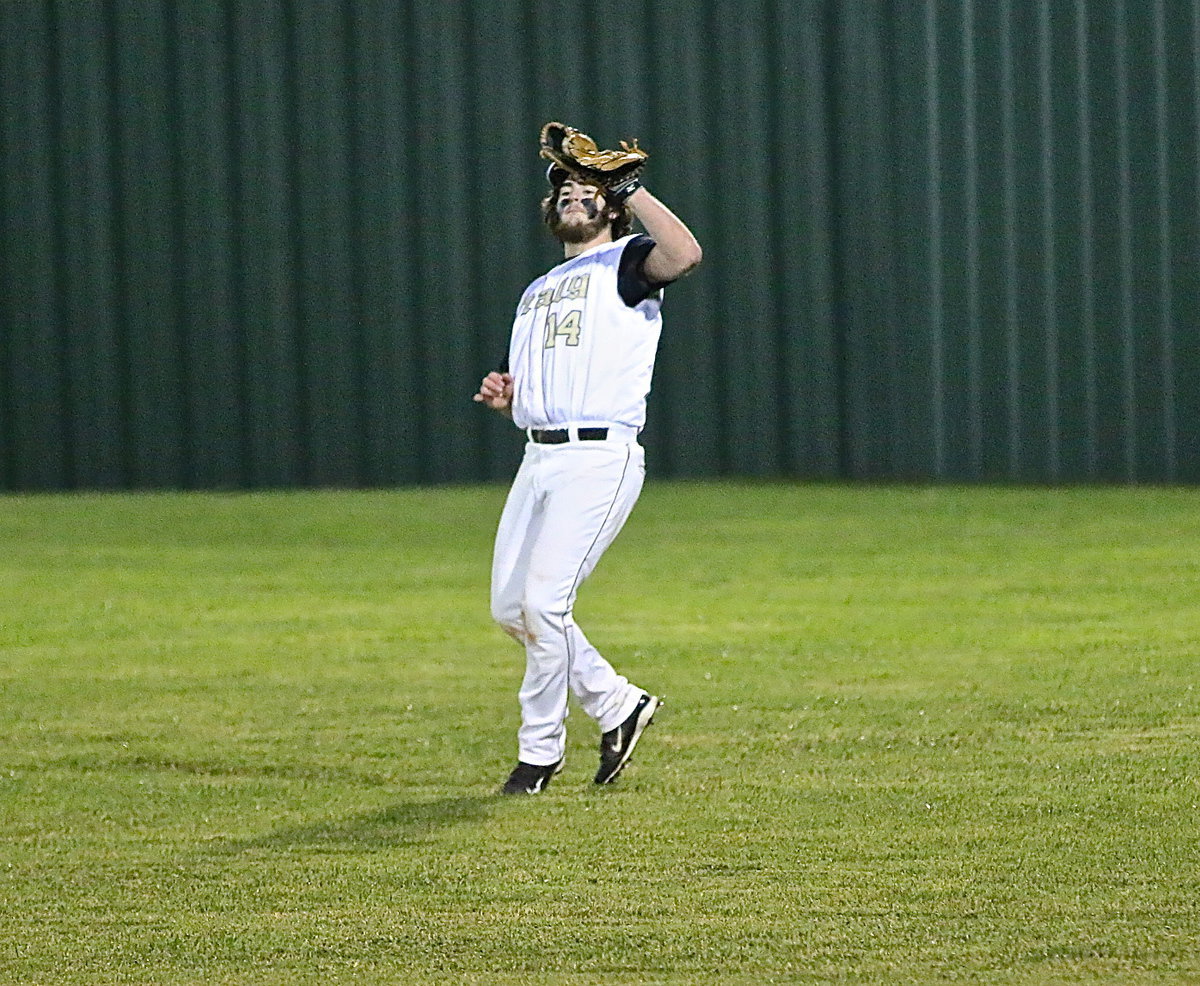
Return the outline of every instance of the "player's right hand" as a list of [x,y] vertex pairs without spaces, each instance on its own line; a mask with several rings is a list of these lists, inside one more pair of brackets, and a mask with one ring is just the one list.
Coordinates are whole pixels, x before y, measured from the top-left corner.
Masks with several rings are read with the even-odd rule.
[[478,403],[483,403],[496,411],[504,411],[510,408],[513,394],[513,378],[510,374],[492,371],[483,378],[478,393],[474,395],[473,400]]

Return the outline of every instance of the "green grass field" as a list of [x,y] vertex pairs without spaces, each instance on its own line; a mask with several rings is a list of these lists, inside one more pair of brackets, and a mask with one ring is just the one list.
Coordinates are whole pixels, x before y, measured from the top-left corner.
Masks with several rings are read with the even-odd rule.
[[217,495],[154,494],[0,498],[0,981],[7,984],[780,983],[1200,983],[1200,491],[1172,489],[992,489],[651,482],[629,524],[580,595],[578,621],[621,670],[668,701],[618,785],[594,788],[596,729],[578,710],[571,717],[567,769],[540,798],[502,799],[494,793],[514,762],[521,652],[488,619],[490,541],[505,488]]

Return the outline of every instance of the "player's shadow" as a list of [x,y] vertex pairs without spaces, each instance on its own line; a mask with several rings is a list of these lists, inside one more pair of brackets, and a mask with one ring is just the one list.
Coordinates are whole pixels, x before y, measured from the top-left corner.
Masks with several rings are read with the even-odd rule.
[[379,811],[367,812],[345,819],[281,828],[256,839],[242,840],[241,847],[283,849],[304,845],[353,846],[369,849],[381,849],[419,842],[439,831],[458,824],[476,821],[484,817],[488,806],[496,803],[495,797],[471,796],[444,798],[432,801],[400,803]]

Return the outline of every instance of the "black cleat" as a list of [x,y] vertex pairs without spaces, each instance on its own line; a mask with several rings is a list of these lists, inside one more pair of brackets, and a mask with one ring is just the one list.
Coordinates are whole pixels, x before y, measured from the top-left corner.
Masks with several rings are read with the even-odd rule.
[[633,751],[643,731],[651,722],[662,701],[657,697],[644,693],[634,710],[621,725],[603,734],[600,746],[600,767],[594,779],[596,784],[605,784],[614,780],[630,759]]
[[565,764],[565,758],[554,764],[546,765],[537,765],[520,762],[512,772],[501,790],[502,794],[519,794],[534,795],[540,793],[557,773],[561,772]]

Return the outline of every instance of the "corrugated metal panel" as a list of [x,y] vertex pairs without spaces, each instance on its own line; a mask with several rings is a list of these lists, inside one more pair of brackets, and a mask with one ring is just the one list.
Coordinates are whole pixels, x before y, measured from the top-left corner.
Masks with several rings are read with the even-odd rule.
[[902,267],[906,341],[919,347],[918,374],[901,383],[904,402],[929,409],[928,426],[914,430],[912,454],[897,457],[920,475],[1029,480],[1196,480],[1196,346],[1189,340],[1196,317],[1196,11],[1183,5],[1106,3],[938,2],[894,6],[896,112],[892,132],[899,146],[892,172],[900,206],[894,242]]
[[640,0],[613,17],[588,6],[525,2],[293,4],[272,0],[183,5],[162,0],[23,0],[0,4],[0,168],[0,488],[377,484],[463,480],[508,475],[520,448],[508,425],[471,404],[468,395],[504,347],[511,310],[523,285],[557,258],[535,215],[543,183],[533,144],[542,121],[565,118],[605,141],[636,134],[653,153],[647,183],[692,225],[706,248],[705,266],[668,293],[668,315],[646,441],[657,473],[1047,480],[1200,480],[1198,208],[1200,204],[1200,1],[897,0],[858,4],[811,0]]

